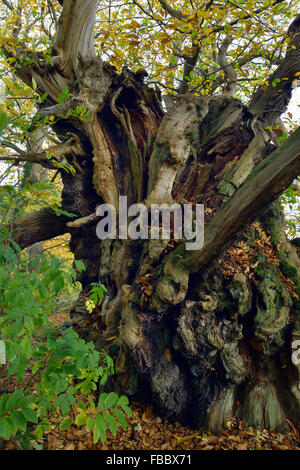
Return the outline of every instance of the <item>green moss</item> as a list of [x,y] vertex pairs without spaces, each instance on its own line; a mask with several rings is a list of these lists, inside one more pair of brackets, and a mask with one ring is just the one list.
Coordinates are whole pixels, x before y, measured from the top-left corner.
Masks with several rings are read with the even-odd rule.
[[259,383],[247,395],[243,408],[243,419],[246,426],[253,426],[257,428],[264,429],[268,428],[282,432],[286,431],[285,424],[286,420],[277,397],[277,395],[273,385],[266,383]]
[[282,335],[292,304],[291,297],[281,279],[276,267],[266,262],[261,262],[257,267],[255,271],[257,279],[257,289],[259,294],[257,300],[257,313],[254,320],[255,328],[255,335],[259,340],[264,342],[265,353],[271,355],[273,354],[274,345],[282,346]]
[[251,305],[251,292],[247,284],[247,280],[244,275],[244,279],[237,279],[233,281],[230,285],[229,289],[237,307],[238,312],[240,315],[244,315],[250,311]]
[[294,279],[293,278],[297,279],[297,269],[289,263],[286,261],[281,261],[280,264],[280,269],[285,276],[290,279]]
[[[230,183],[230,181],[221,180],[221,181],[218,186],[218,189],[220,193],[226,196],[230,197],[234,194],[235,190],[234,186]],[[227,164],[230,165],[230,164],[231,163]]]
[[284,217],[279,200],[276,200],[270,205],[268,209],[260,219],[259,219],[264,229],[271,237],[272,243],[276,244],[281,241]]

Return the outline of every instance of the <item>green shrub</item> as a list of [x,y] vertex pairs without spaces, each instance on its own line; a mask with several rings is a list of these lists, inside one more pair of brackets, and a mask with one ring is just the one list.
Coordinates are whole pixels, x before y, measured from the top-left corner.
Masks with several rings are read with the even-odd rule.
[[[114,371],[113,361],[104,351],[98,352],[93,344],[80,338],[76,332],[70,329],[60,331],[49,323],[49,318],[54,311],[58,295],[62,295],[64,291],[72,286],[76,278],[75,270],[66,266],[63,260],[59,260],[54,257],[42,255],[30,261],[21,251],[19,247],[3,231],[0,235],[0,339],[6,350],[6,360],[8,367],[8,376],[13,376],[23,385],[12,393],[3,393],[0,397],[0,437],[8,441],[11,437],[22,440],[24,446],[30,446],[30,439],[40,439],[49,427],[48,413],[58,411],[65,417],[61,424],[61,430],[67,429],[71,424],[84,425],[88,431],[92,431],[95,444],[99,439],[105,443],[107,430],[115,434],[118,423],[124,430],[126,426],[125,415],[131,416],[127,398],[113,393],[107,394],[101,393],[96,407],[92,396],[99,386],[103,386]],[[94,286],[93,299],[95,303],[104,293],[105,289]],[[74,423],[68,415],[72,405],[77,405],[79,412]],[[81,395],[86,395],[90,405],[88,409],[83,402],[78,403]],[[83,265],[76,264],[77,269],[84,269]],[[34,383],[34,392],[30,391]]]

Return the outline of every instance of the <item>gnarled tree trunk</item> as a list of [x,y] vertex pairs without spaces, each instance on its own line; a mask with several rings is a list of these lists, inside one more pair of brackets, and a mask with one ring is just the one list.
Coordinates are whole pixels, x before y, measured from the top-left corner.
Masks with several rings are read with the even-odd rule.
[[[41,116],[52,115],[59,117],[53,127],[57,134],[65,143],[59,146],[57,156],[63,154],[77,168],[74,175],[61,170],[63,181],[63,210],[77,214],[78,220],[71,222],[47,210],[15,222],[16,240],[24,247],[43,239],[69,231],[71,235],[71,248],[76,258],[84,262],[87,270],[77,276],[83,285],[82,295],[71,313],[73,325],[84,337],[94,340],[98,348],[106,348],[116,360],[116,386],[131,396],[144,395],[171,418],[199,427],[205,425],[214,430],[221,428],[232,416],[240,416],[247,425],[284,430],[289,420],[300,426],[300,369],[291,362],[292,342],[300,336],[300,262],[296,247],[286,240],[278,196],[300,172],[300,130],[296,131],[278,150],[265,126],[275,121],[287,105],[295,72],[300,70],[300,34],[293,36],[294,47],[275,73],[277,77],[289,77],[279,99],[271,86],[266,93],[259,89],[248,107],[238,100],[223,95],[211,98],[187,94],[178,96],[170,111],[164,111],[159,93],[145,85],[143,73],[133,73],[126,69],[120,74],[94,54],[90,39],[93,16],[97,0],[84,1],[65,1],[57,41],[53,49],[53,69],[43,68],[38,57],[35,64],[19,71],[21,78],[29,84],[34,77],[41,93],[48,92],[48,107],[40,110]],[[96,235],[96,207],[103,202],[113,204],[118,210],[119,195],[127,195],[129,204],[143,202],[148,207],[153,203],[205,204],[205,240],[202,250],[186,251],[183,242],[172,240],[99,240]],[[109,292],[91,315],[85,305],[90,284],[101,280]],[[81,120],[74,113],[64,118],[60,116],[79,105],[89,110],[89,119]],[[57,96],[66,85],[74,96],[60,105],[56,104]],[[51,165],[43,154],[30,158]],[[276,111],[269,104],[277,99]]]
[[[269,207],[264,203],[278,192],[273,169],[263,176],[261,184],[267,186],[262,197],[258,178],[251,187],[251,178],[245,183],[252,170],[274,150],[260,125],[254,125],[250,111],[235,99],[219,98],[204,106],[201,98],[185,97],[162,120],[154,140],[142,161],[143,187],[137,200],[139,178],[122,179],[123,188],[119,193],[129,195],[129,202],[142,201],[159,203],[175,201],[182,203],[191,201],[204,204],[206,215],[205,245],[201,251],[186,252],[182,244],[166,240],[99,240],[96,236],[96,220],[72,230],[72,246],[76,258],[82,260],[88,268],[79,278],[84,286],[82,296],[71,315],[75,327],[86,337],[96,342],[98,348],[106,348],[115,359],[118,386],[131,396],[138,394],[145,396],[172,418],[196,426],[208,425],[214,430],[224,427],[226,420],[238,414],[248,425],[284,430],[288,419],[299,424],[299,375],[291,360],[291,343],[299,336],[299,294],[300,263],[295,248],[285,239],[282,215],[278,199]],[[125,165],[122,175],[129,171],[137,153],[126,133],[111,137],[116,122],[108,107],[105,122],[110,122],[106,136],[118,151],[119,165]],[[86,311],[85,302],[90,282],[101,281],[108,289],[105,299],[92,315]],[[68,198],[76,183],[69,175],[65,181],[64,198],[66,210],[74,212],[74,198]],[[134,101],[135,88],[123,90],[120,99]],[[140,122],[131,118],[131,126],[137,137],[141,137]],[[140,112],[137,106],[128,110],[128,116],[136,116]],[[173,180],[169,193],[164,184]],[[118,109],[127,106],[119,100]],[[267,187],[268,176],[272,180]],[[78,214],[84,217],[88,211]]]

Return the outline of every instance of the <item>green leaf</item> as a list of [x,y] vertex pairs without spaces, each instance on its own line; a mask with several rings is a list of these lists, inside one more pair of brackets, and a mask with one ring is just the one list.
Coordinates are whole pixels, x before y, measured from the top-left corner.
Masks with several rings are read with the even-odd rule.
[[75,260],[75,265],[77,269],[79,272],[84,271],[86,271],[86,267],[83,262],[79,260]]
[[92,418],[88,418],[86,424],[86,429],[89,433],[92,429],[94,424],[94,420]]
[[24,376],[27,363],[27,359],[26,356],[22,355],[19,358],[18,368],[17,373],[17,379],[20,383],[24,378]]
[[6,440],[8,440],[9,439],[11,434],[8,423],[4,418],[0,418],[0,437],[1,437]]
[[86,411],[87,407],[85,402],[81,401],[80,401],[78,405],[78,407],[84,411]]
[[19,389],[18,389],[11,394],[7,401],[6,406],[6,411],[9,411],[17,407],[18,404],[23,397],[23,390]]
[[13,420],[12,420],[10,415],[8,416],[5,417],[5,418],[7,421],[11,434],[15,435],[17,433],[17,429],[18,429],[16,425]]
[[100,438],[100,430],[97,423],[95,422],[93,429],[93,441],[95,445],[99,440]]
[[99,398],[98,405],[98,410],[100,411],[104,410],[105,406],[105,402],[108,394],[106,393],[101,393]]
[[22,431],[26,431],[27,425],[27,421],[26,419],[21,412],[17,411],[12,411],[10,415],[10,417],[13,423],[15,424],[16,428],[21,430]]
[[121,396],[118,400],[117,405],[121,406],[125,405],[125,406],[129,404],[129,401],[127,397],[123,395],[124,396]]
[[132,417],[132,411],[130,407],[126,405],[120,405],[120,406],[124,412],[127,416]]
[[35,397],[33,395],[29,395],[24,397],[18,402],[18,406],[21,408],[27,408],[29,404],[35,403]]
[[280,83],[280,79],[278,78],[274,79],[272,82],[272,86],[275,87],[277,86],[277,83]]
[[72,419],[70,417],[66,417],[61,423],[60,426],[60,430],[63,431],[67,430],[71,425],[72,423]]
[[7,394],[2,394],[4,395],[0,395],[0,413],[4,413],[6,409],[6,404],[8,400],[8,398],[9,398]]
[[117,427],[117,423],[115,419],[112,415],[105,411],[104,410],[102,414],[104,419],[105,420],[112,435],[114,436],[116,435]]
[[115,415],[119,422],[122,428],[126,431],[127,429],[127,423],[124,415],[121,411],[117,409],[113,409],[112,412]]
[[103,414],[99,414],[97,415],[96,416],[96,422],[98,425],[99,430],[100,434],[100,439],[103,444],[105,443],[106,439],[106,423],[102,415]]
[[36,423],[38,422],[38,418],[36,412],[30,408],[23,408],[22,411],[23,414],[26,419],[31,422]]
[[10,118],[6,113],[2,112],[1,114],[0,112],[0,131],[1,131],[9,124],[10,120]]
[[109,409],[111,408],[118,403],[119,400],[119,396],[114,392],[110,392],[112,393],[109,393],[105,401],[105,408]]
[[93,397],[88,396],[88,398],[91,408],[95,411],[96,409],[94,401],[92,398]]
[[70,406],[69,401],[66,395],[67,394],[63,394],[59,396],[56,401],[55,404],[56,407],[60,406],[63,416],[65,416],[69,413],[70,409]]
[[76,417],[75,422],[76,425],[81,426],[85,424],[86,424],[87,420],[87,416],[83,413],[79,413]]

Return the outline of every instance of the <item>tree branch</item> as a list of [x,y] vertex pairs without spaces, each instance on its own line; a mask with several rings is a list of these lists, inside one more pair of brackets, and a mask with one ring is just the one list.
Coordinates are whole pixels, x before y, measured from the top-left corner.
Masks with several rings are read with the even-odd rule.
[[298,128],[286,141],[282,146],[273,152],[254,169],[245,182],[235,193],[225,206],[221,208],[214,218],[205,226],[204,245],[201,250],[189,251],[183,251],[182,246],[178,248],[168,256],[171,262],[178,264],[189,273],[197,272],[205,265],[213,259],[232,238],[248,221],[271,203],[279,194],[285,190],[300,173],[300,128]]
[[[66,142],[58,144],[49,148],[43,152],[37,153],[27,153],[15,146],[13,147],[21,153],[14,155],[11,154],[4,157],[0,157],[0,161],[26,161],[38,163],[47,168],[57,169],[57,164],[55,163],[60,163],[64,157],[68,154],[83,156],[86,156],[86,153],[83,148],[78,137],[73,133]],[[2,145],[5,146],[5,141],[2,141]],[[9,148],[11,145],[9,142]]]
[[63,75],[69,78],[76,77],[78,69],[78,63],[81,57],[87,60],[95,57],[94,43],[94,39],[93,35],[95,18],[99,0],[65,0],[63,3],[63,10],[60,18],[58,22],[59,26],[56,39],[55,48],[61,59],[59,68]]
[[44,208],[34,213],[27,214],[20,218],[13,221],[12,226],[12,239],[23,249],[38,242],[47,240],[66,233],[70,231],[66,224],[70,219],[65,215],[57,216],[54,210],[50,208]]
[[10,10],[13,10],[13,6],[10,1],[6,0],[2,0],[2,4],[3,2],[5,6],[6,5]]
[[168,13],[173,17],[179,20],[181,20],[185,17],[184,16],[180,11],[175,9],[165,0],[159,0],[159,2],[164,10]]
[[226,96],[234,97],[236,90],[237,74],[232,64],[229,64],[226,58],[227,51],[233,39],[228,35],[224,40],[219,50],[218,57],[218,64],[223,70],[226,78],[226,82],[224,92]]
[[193,72],[198,60],[200,52],[200,48],[198,47],[193,50],[191,55],[185,56],[184,70],[183,73],[183,81],[178,91],[179,94],[183,94],[187,92],[188,92],[189,89],[188,78],[189,77],[191,72]]
[[[27,85],[33,89],[33,77],[37,85],[37,92],[41,95],[47,93],[48,95],[45,101],[48,104],[52,104],[57,102],[58,97],[64,88],[68,88],[72,82],[63,76],[58,72],[58,65],[60,61],[59,57],[52,57],[52,64],[45,61],[45,58],[42,53],[32,53],[27,50],[26,46],[19,41],[18,44],[18,48],[14,48],[8,44],[1,47],[5,56],[8,58],[16,59],[18,66],[14,69],[14,73]],[[32,60],[32,65],[24,65],[24,57],[29,56]]]
[[271,75],[268,79],[269,84],[268,87],[261,86],[253,96],[250,103],[249,108],[252,113],[262,119],[266,125],[270,125],[274,124],[277,118],[286,111],[288,105],[291,97],[292,85],[295,78],[295,74],[300,71],[300,15],[297,15],[287,31],[290,38],[290,42],[285,57],[277,69]]

